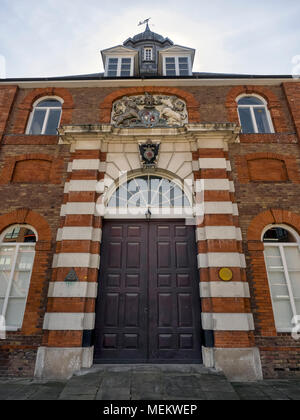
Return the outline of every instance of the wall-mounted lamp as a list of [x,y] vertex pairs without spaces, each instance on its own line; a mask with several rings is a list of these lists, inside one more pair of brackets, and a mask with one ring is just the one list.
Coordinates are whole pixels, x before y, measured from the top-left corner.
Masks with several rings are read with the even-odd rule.
[[149,208],[148,208],[146,213],[145,214],[147,222],[148,221],[150,221],[152,214]]

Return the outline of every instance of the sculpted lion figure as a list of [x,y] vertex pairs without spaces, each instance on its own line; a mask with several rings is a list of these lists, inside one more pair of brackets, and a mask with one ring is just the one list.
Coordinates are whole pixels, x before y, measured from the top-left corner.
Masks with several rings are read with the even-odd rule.
[[113,119],[118,126],[123,124],[125,125],[129,125],[130,121],[130,120],[134,119],[140,121],[139,112],[138,106],[137,105],[134,100],[128,97],[124,97],[121,101],[117,102],[114,106],[114,110],[115,114],[113,118]]

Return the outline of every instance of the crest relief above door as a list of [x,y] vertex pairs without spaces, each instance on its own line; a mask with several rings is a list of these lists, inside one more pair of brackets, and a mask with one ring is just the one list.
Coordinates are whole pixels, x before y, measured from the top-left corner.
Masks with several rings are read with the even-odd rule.
[[159,127],[180,127],[188,123],[188,114],[186,104],[184,101],[176,96],[155,95],[145,92],[145,95],[131,96],[126,96],[114,102],[112,108],[111,123],[113,126],[130,128],[137,127],[144,127],[148,128]]

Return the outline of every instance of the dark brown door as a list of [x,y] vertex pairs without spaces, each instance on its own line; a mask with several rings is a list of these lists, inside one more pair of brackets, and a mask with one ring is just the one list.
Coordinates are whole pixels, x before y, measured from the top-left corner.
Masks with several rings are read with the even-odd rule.
[[95,352],[95,362],[161,362],[165,361],[184,362],[201,362],[199,281],[196,260],[196,249],[194,227],[186,226],[184,221],[119,222],[111,221],[104,224],[99,283],[99,296],[97,304]]

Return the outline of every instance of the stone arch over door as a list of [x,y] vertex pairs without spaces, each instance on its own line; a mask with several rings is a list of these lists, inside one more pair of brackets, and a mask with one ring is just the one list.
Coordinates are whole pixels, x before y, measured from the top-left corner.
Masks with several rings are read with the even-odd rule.
[[[189,179],[193,180],[193,165],[192,146],[187,142],[171,142],[161,142],[159,154],[157,161],[157,170],[168,177],[172,176],[179,179],[184,180]],[[108,151],[106,155],[106,167],[104,181],[109,185],[120,177],[120,174],[128,173],[129,174],[135,171],[141,171],[141,164],[139,154],[138,142],[131,142],[126,144],[122,143],[113,144],[108,146]]]

